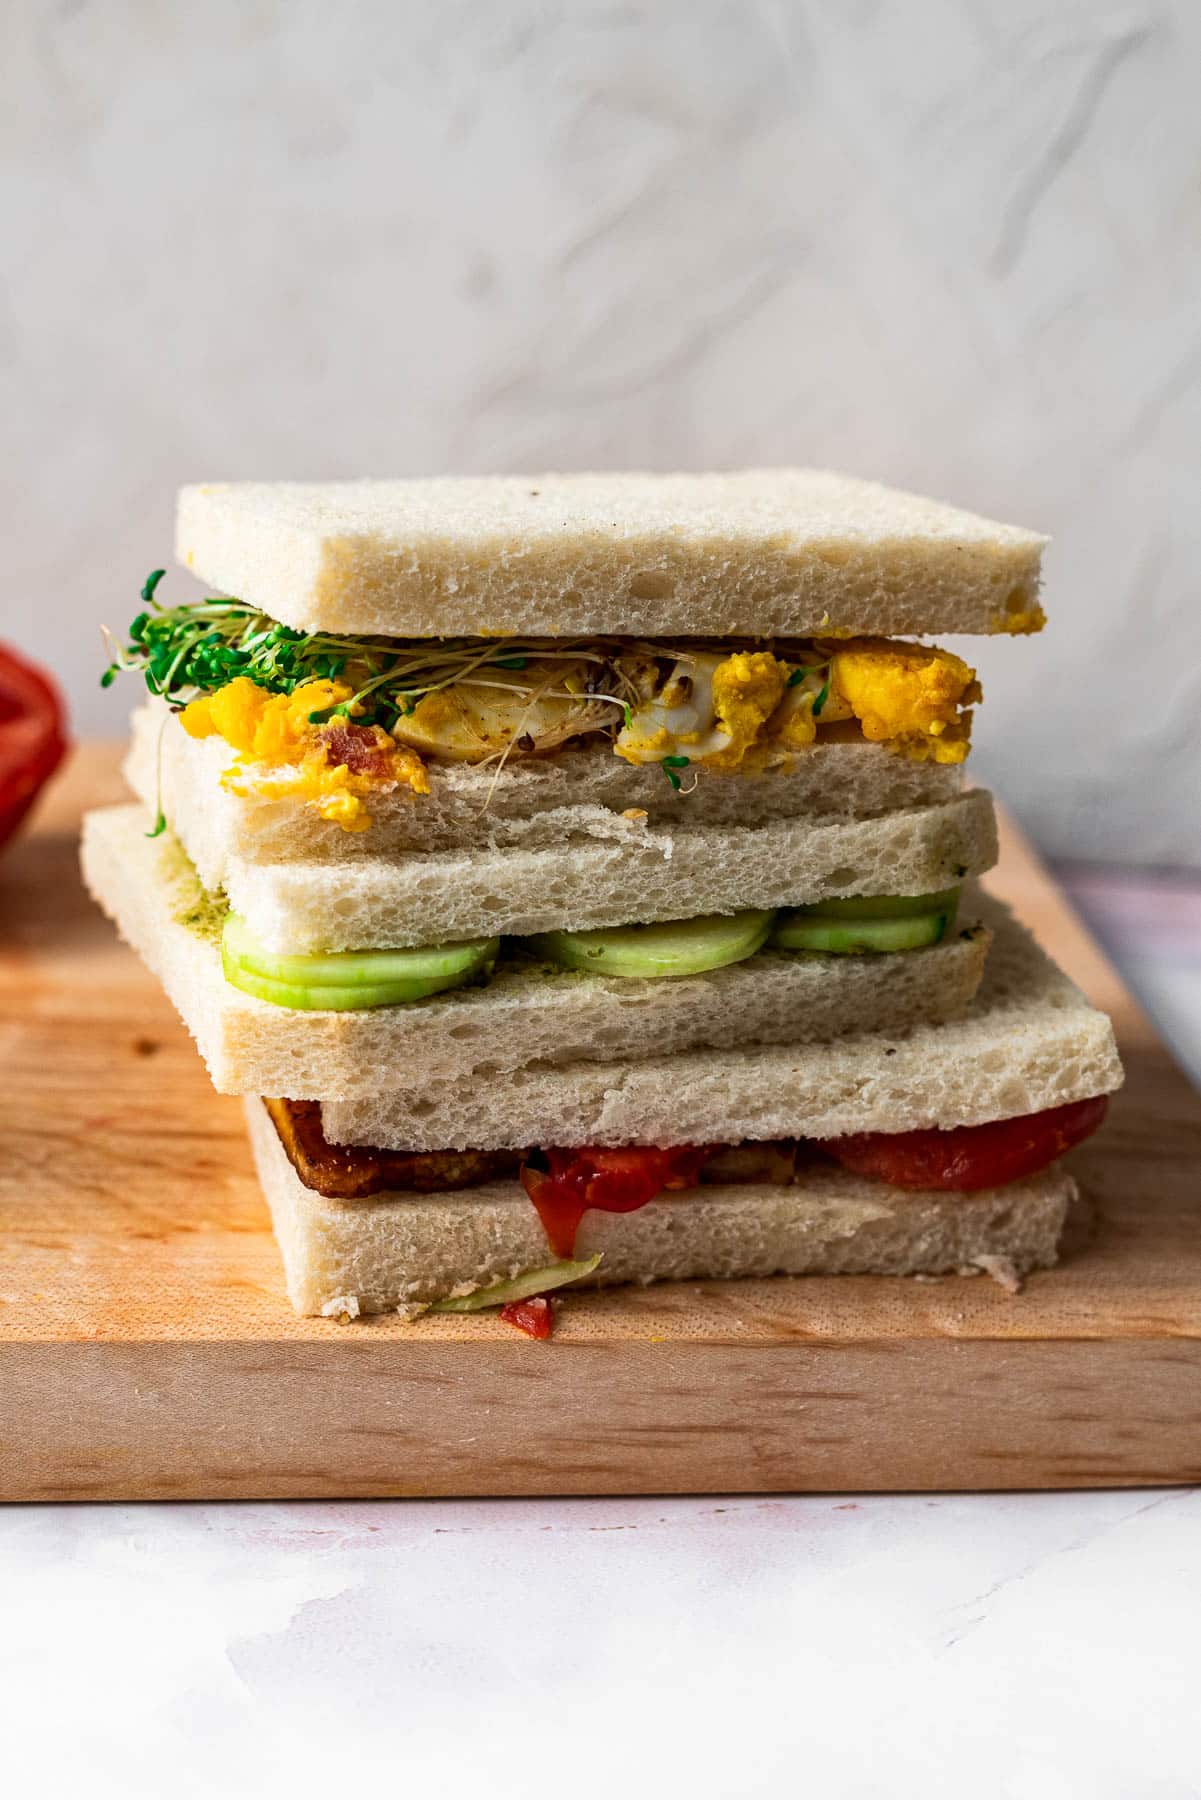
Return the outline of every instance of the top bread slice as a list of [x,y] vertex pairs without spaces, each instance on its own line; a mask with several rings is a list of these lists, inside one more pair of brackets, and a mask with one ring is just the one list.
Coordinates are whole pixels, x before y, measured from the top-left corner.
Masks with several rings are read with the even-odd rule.
[[214,483],[185,487],[178,498],[177,558],[206,582],[299,629],[414,637],[462,635],[759,637],[827,632],[902,635],[1019,631],[1037,628],[1042,536],[899,491],[823,470],[789,468],[710,474],[608,473],[302,483]]

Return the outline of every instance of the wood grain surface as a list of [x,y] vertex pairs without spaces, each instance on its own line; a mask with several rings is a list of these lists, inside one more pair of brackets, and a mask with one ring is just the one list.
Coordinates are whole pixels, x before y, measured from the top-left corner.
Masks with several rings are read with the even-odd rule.
[[1103,1133],[1073,1158],[1092,1216],[1075,1222],[1072,1254],[1014,1298],[986,1278],[918,1282],[873,1278],[810,1278],[621,1289],[566,1297],[550,1344],[533,1343],[492,1318],[384,1319],[345,1325],[293,1316],[235,1101],[214,1094],[189,1038],[158,988],[87,900],[76,872],[76,840],[81,807],[123,798],[114,746],[80,750],[0,869],[0,1498],[28,1499],[1014,1488],[1152,1484],[1201,1480],[1201,1100],[1017,834],[1005,827],[1003,861],[992,882],[1117,1025],[1129,1076]]

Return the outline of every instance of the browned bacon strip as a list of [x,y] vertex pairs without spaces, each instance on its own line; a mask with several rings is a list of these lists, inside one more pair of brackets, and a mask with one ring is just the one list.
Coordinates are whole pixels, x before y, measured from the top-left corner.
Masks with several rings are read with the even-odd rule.
[[462,1189],[501,1177],[516,1176],[524,1156],[516,1151],[449,1151],[418,1154],[354,1147],[331,1146],[324,1137],[318,1101],[263,1100],[294,1169],[305,1186],[331,1198],[365,1198],[383,1191],[424,1193]]
[[[319,1102],[263,1099],[287,1155],[303,1184],[329,1198],[363,1199],[384,1191],[422,1193],[459,1190],[497,1179],[515,1178],[532,1151],[449,1151],[415,1154],[364,1147],[331,1146],[323,1134]],[[805,1155],[807,1146],[786,1141],[720,1146],[711,1151],[699,1175],[700,1184],[751,1183],[786,1183],[792,1180],[798,1157]]]

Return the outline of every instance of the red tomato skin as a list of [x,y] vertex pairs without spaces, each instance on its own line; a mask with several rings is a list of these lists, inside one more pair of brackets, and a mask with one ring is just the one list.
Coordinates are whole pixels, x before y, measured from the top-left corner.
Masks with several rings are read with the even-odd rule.
[[861,1175],[874,1177],[904,1189],[967,1192],[1002,1186],[1038,1172],[1097,1130],[1105,1115],[1109,1098],[1101,1096],[1028,1115],[945,1131],[936,1129],[891,1133],[863,1133],[825,1141],[821,1147],[844,1166]]
[[7,647],[0,646],[0,849],[13,836],[43,786],[56,769],[68,749],[64,706],[57,688],[45,673]]
[[553,1326],[553,1312],[549,1300],[544,1296],[535,1296],[529,1298],[508,1303],[500,1311],[499,1318],[535,1339],[544,1340],[550,1337]]

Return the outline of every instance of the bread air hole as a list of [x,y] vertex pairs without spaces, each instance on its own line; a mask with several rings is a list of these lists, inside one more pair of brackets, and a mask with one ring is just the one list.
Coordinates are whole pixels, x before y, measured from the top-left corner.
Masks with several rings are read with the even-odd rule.
[[644,571],[635,575],[630,582],[629,594],[631,598],[639,600],[662,600],[667,598],[673,593],[673,583],[670,577],[665,574]]

